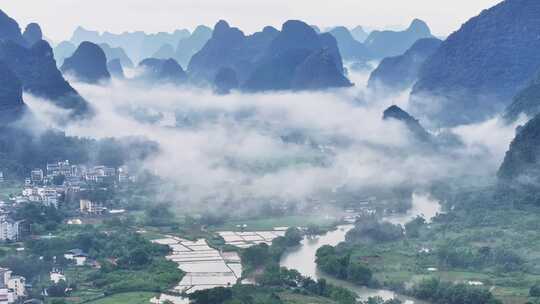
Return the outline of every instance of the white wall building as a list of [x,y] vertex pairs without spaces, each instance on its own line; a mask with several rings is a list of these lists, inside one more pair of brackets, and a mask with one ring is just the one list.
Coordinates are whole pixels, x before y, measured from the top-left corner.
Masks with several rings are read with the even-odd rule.
[[25,284],[26,286],[26,281],[24,277],[20,276],[12,275],[12,271],[8,269],[4,268],[0,268],[0,303],[13,303],[21,298],[25,297],[26,293]]
[[50,279],[53,283],[58,284],[61,280],[66,281],[66,278],[62,271],[61,271],[57,269],[52,269],[54,270],[50,272]]
[[40,183],[42,182],[44,178],[44,174],[43,170],[39,169],[35,169],[31,171],[31,177],[30,177],[33,183]]
[[1,216],[0,217],[0,241],[15,241],[19,240],[20,234],[20,221],[15,221],[9,218],[5,215]]

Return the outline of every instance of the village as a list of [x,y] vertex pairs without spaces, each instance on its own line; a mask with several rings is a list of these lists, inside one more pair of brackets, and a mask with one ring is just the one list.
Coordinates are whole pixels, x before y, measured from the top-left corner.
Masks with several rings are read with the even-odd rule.
[[[94,196],[85,194],[97,189],[105,193],[112,187],[118,187],[135,179],[129,176],[127,167],[113,168],[101,165],[94,166],[76,165],[70,164],[69,160],[59,162],[46,164],[45,170],[38,168],[32,170],[26,179],[19,195],[11,195],[8,202],[0,201],[0,241],[16,241],[21,239],[21,235],[25,230],[23,220],[15,220],[9,216],[15,207],[25,203],[38,204],[47,207],[62,208],[62,203],[68,200],[78,200],[80,215],[100,215],[107,212],[116,213],[122,212],[122,210],[109,210],[105,205],[103,200]],[[80,219],[70,219],[69,224],[80,224]],[[0,184],[6,180],[2,172],[0,172]]]
[[[154,257],[183,274],[175,280],[160,284],[160,288],[168,285],[172,287],[153,295],[150,302],[159,303],[170,301],[182,303],[185,299],[178,296],[214,287],[230,287],[242,278],[242,262],[237,252],[262,243],[271,246],[273,239],[284,236],[289,227],[304,227],[304,231],[311,231],[305,218],[262,226],[244,221],[237,223],[233,221],[224,226],[206,229],[204,224],[200,228],[204,235],[178,233],[166,234],[158,227],[162,224],[149,222],[147,217],[152,214],[152,210],[163,211],[159,208],[132,209],[133,199],[123,200],[130,203],[120,205],[112,203],[117,197],[133,197],[120,194],[124,189],[139,188],[142,181],[129,174],[128,167],[109,167],[102,165],[88,165],[72,164],[68,159],[30,170],[23,182],[15,183],[5,201],[0,203],[0,242],[13,245],[17,252],[48,260],[48,268],[39,270],[39,284],[33,285],[28,282],[36,283],[36,276],[31,277],[15,276],[5,280],[4,289],[0,289],[0,298],[4,297],[6,301],[0,303],[40,303],[38,299],[50,299],[66,297],[100,297],[106,288],[84,296],[89,287],[77,288],[85,285],[88,278],[81,277],[80,273],[107,276],[105,269],[131,266],[120,266],[122,258],[111,252],[96,253],[97,243],[82,248],[69,235],[77,235],[84,239],[86,230],[98,242],[114,243],[116,238],[133,240],[138,238],[128,232],[107,226],[109,222],[121,223],[123,219],[138,216],[140,226],[135,228],[136,234],[154,244],[167,246],[167,250]],[[29,218],[17,217],[17,210],[33,207],[43,211],[62,214],[60,225],[53,229],[37,231]],[[353,223],[359,214],[371,215],[375,213],[370,198],[362,201],[360,207],[323,218],[327,228],[336,222]],[[61,248],[47,248],[47,253],[28,247],[33,240],[62,244]],[[282,203],[279,207],[282,213],[281,217],[287,218],[287,205]],[[218,248],[208,240],[213,238],[218,238]],[[8,184],[9,180],[3,173],[1,182]],[[164,216],[157,212],[156,219],[163,220]],[[229,250],[223,251],[221,246],[226,246]],[[148,234],[147,227],[153,231]]]
[[[75,214],[80,216],[65,220],[67,225],[78,225],[82,224],[80,217],[97,216],[122,213],[124,210],[106,208],[106,199],[87,194],[98,190],[105,193],[111,189],[120,187],[135,180],[129,175],[126,167],[113,168],[102,165],[90,166],[71,164],[69,160],[52,163],[48,163],[44,168],[36,168],[32,170],[24,181],[18,194],[10,194],[6,201],[0,200],[0,242],[6,244],[17,244],[32,234],[26,219],[14,218],[14,214],[21,206],[30,205],[41,207],[59,209],[66,208],[65,204],[68,200],[77,207]],[[0,303],[21,303],[28,295],[27,291],[33,287],[22,276],[12,275],[12,270],[5,268],[0,268]],[[72,249],[65,252],[62,258],[74,266],[81,266],[100,267],[96,262],[88,258],[87,254],[82,249]],[[50,270],[49,278],[52,283],[57,284],[66,280],[63,270],[59,267]],[[4,173],[0,171],[0,184],[6,184],[8,180]],[[24,251],[25,247],[18,247],[16,251]],[[47,296],[46,288],[42,293]]]

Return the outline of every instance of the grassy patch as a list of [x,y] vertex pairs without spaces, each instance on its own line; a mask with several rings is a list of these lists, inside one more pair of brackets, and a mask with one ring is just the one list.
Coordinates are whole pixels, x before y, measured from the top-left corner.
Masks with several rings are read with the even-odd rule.
[[333,227],[335,223],[335,219],[323,217],[319,215],[296,215],[290,216],[268,218],[251,219],[241,220],[231,220],[222,225],[213,227],[211,229],[216,231],[231,230],[238,230],[237,225],[246,225],[245,230],[254,231],[272,230],[275,227],[304,227],[314,225],[328,228]]
[[129,292],[123,293],[116,294],[109,296],[93,301],[86,303],[91,304],[148,304],[151,298],[158,295],[157,293],[147,292]]
[[17,195],[21,194],[22,189],[23,185],[19,183],[11,182],[7,182],[0,184],[0,200],[8,201],[10,195]]
[[307,303],[312,304],[335,304],[337,303],[333,301],[326,298],[312,296],[308,296],[290,292],[284,292],[279,294],[279,297],[287,304],[303,304]]

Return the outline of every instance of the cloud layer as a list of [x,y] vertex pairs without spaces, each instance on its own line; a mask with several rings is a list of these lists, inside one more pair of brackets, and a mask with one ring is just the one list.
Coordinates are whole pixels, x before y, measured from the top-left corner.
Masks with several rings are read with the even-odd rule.
[[[125,81],[115,80],[104,86],[73,84],[77,89],[98,111],[94,119],[63,126],[68,135],[95,137],[142,136],[159,143],[161,150],[159,154],[143,164],[144,168],[162,177],[166,182],[160,192],[164,199],[172,200],[184,206],[201,206],[235,202],[242,203],[268,201],[303,202],[307,200],[327,198],[340,191],[361,192],[374,188],[390,188],[403,186],[426,187],[437,181],[464,176],[493,176],[514,134],[513,126],[505,126],[496,118],[478,125],[461,126],[453,130],[444,130],[458,137],[463,144],[451,148],[437,149],[428,148],[416,141],[402,122],[382,120],[382,112],[393,103],[406,108],[408,92],[401,92],[384,98],[362,88],[361,82],[356,88],[322,92],[251,94],[234,93],[226,96],[218,96],[207,90],[188,87],[159,86],[149,87]],[[25,99],[39,120],[52,126],[64,113],[28,94]],[[357,80],[366,78],[354,75]]]

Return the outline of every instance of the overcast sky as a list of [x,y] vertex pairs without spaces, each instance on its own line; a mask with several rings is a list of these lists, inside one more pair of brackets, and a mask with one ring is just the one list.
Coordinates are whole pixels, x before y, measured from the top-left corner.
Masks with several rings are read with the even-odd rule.
[[273,25],[278,27],[287,19],[300,19],[323,27],[335,25],[353,26],[358,25],[379,28],[390,27],[394,28],[407,26],[414,17],[426,20],[436,35],[446,35],[459,28],[461,23],[502,0],[455,0],[451,1],[435,0],[90,0],[0,0],[0,7],[19,22],[22,28],[29,22],[39,22],[46,36],[56,41],[68,39],[76,26],[81,25],[90,29],[115,32],[142,30],[149,32],[170,31],[179,28],[191,29],[200,24],[214,25],[218,19],[224,19],[247,32],[258,30],[265,25]]

